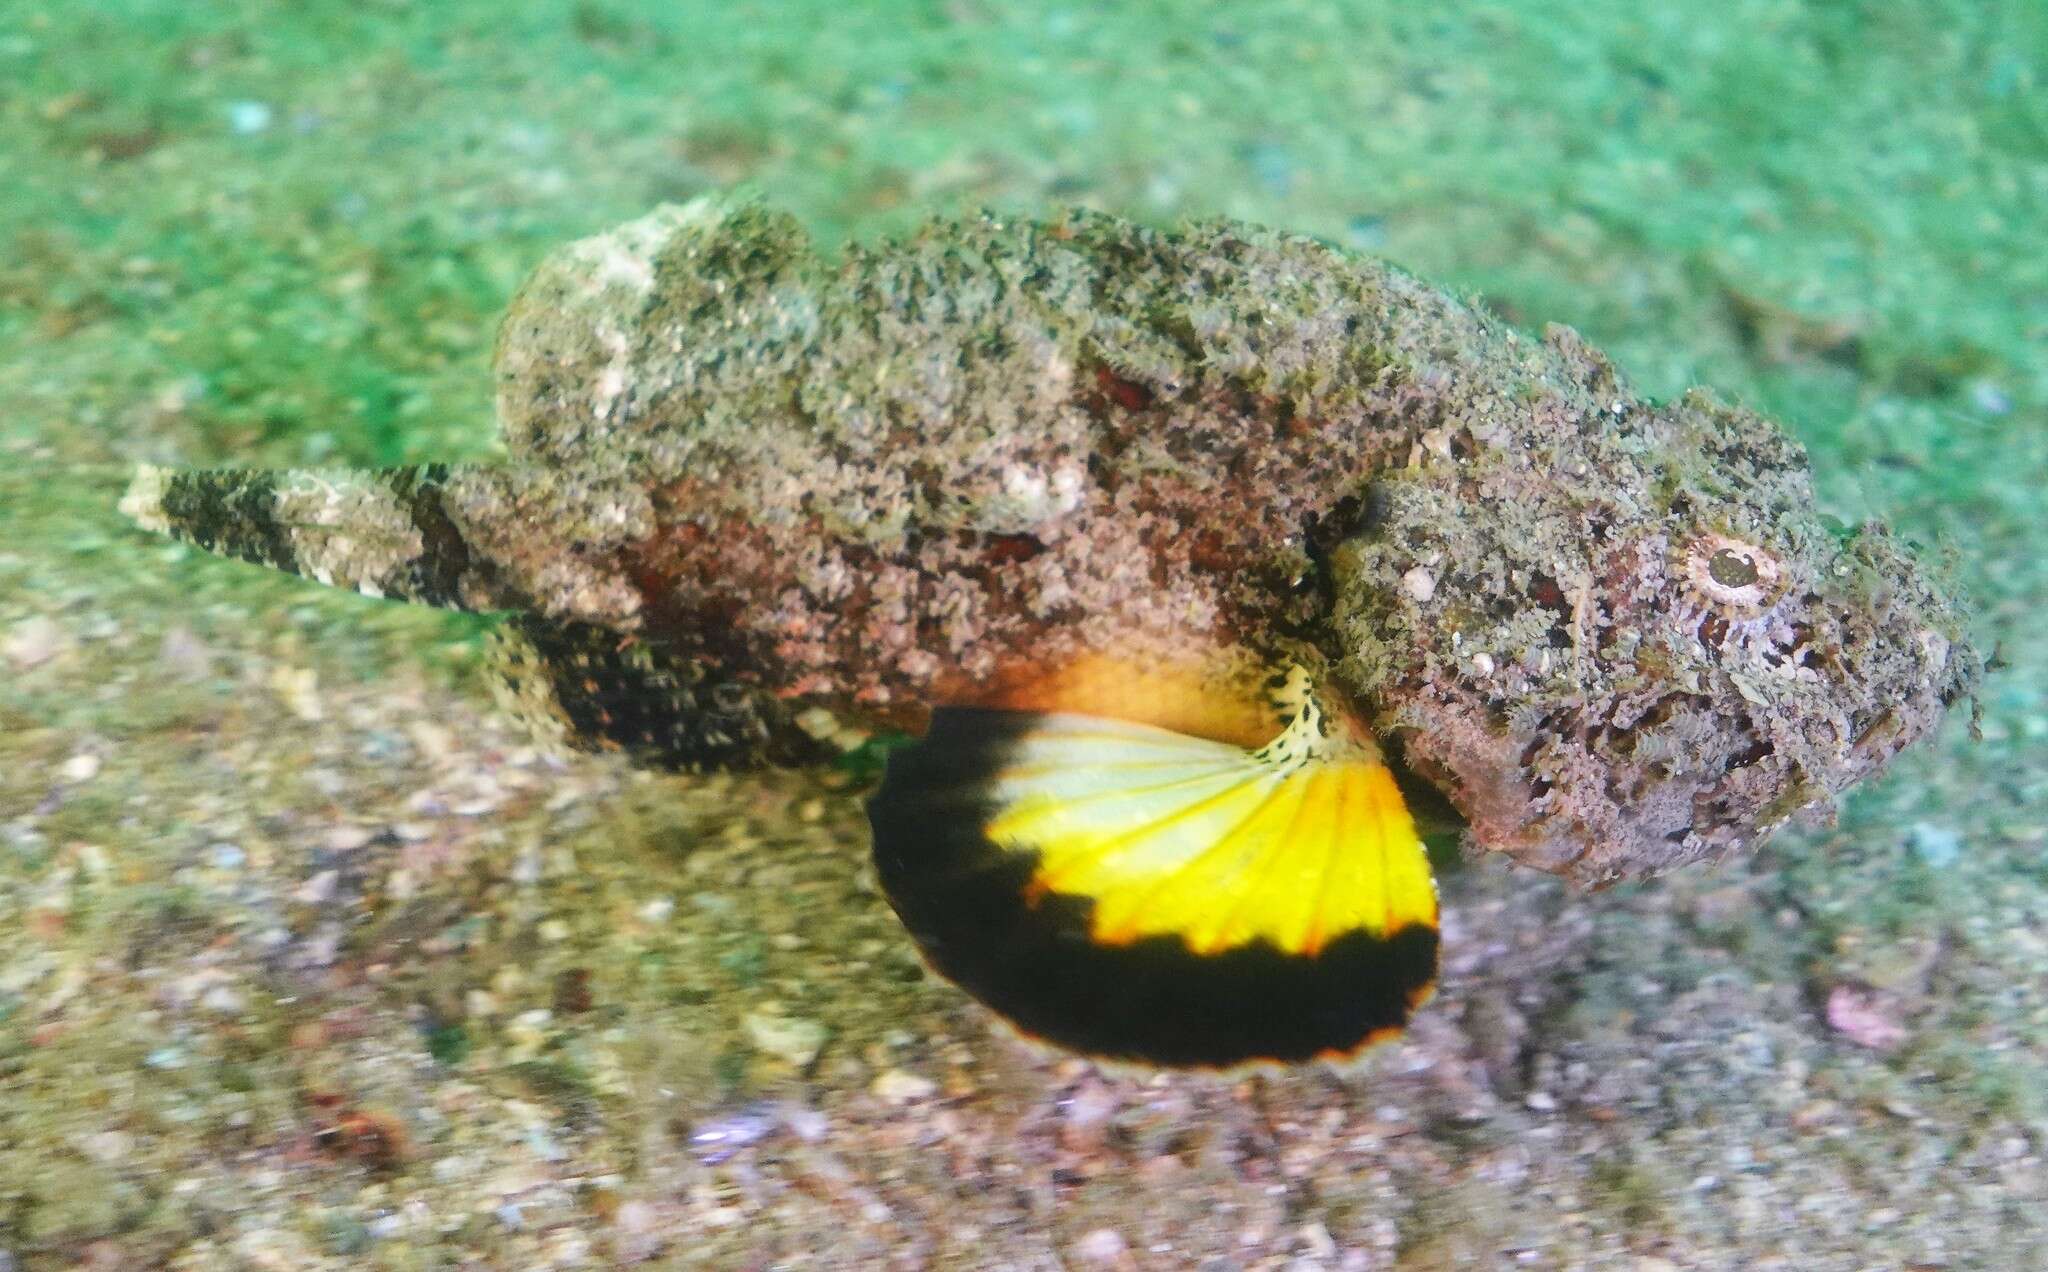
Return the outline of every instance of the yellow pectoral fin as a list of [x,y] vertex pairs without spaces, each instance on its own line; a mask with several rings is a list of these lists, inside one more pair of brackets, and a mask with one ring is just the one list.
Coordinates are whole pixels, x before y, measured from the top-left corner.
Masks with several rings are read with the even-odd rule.
[[886,780],[870,805],[878,870],[886,893],[935,967],[1028,1032],[1088,1053],[1162,1064],[1218,1067],[1259,1060],[1291,1061],[1350,1053],[1401,1028],[1435,980],[1437,903],[1427,859],[1391,774],[1376,758],[1322,743],[1316,714],[1304,711],[1274,743],[1257,751],[1135,723],[1086,716],[976,709],[941,709],[922,743],[891,756]]

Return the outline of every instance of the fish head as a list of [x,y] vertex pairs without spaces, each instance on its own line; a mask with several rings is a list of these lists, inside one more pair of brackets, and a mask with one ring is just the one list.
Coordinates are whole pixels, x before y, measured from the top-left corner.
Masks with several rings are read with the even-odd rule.
[[1547,395],[1488,424],[1451,424],[1449,436],[1424,435],[1407,462],[1374,482],[1353,532],[1333,555],[1341,678],[1375,713],[1383,738],[1458,808],[1476,845],[1593,887],[1751,848],[1795,815],[1828,817],[1841,793],[1937,725],[1945,707],[1970,691],[1982,669],[1963,632],[1958,601],[1906,544],[1875,521],[1851,530],[1821,515],[1802,448],[1771,421],[1697,391],[1660,407],[1612,385],[1590,405],[1567,394]]

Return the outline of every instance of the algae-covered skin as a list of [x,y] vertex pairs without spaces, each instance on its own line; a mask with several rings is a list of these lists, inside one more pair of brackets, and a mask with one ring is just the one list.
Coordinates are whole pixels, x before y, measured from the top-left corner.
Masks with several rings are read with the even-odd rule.
[[519,615],[521,685],[540,692],[573,741],[619,744],[658,764],[797,762],[818,753],[804,710],[916,728],[932,703],[967,699],[1022,669],[1067,665],[1091,653],[1152,660],[1198,645],[1306,667],[1463,814],[1473,843],[1586,884],[1606,883],[1749,847],[1797,812],[1819,810],[1927,731],[1980,674],[1954,602],[1880,525],[1839,531],[1816,512],[1803,451],[1772,422],[1698,391],[1667,405],[1641,399],[1604,358],[1562,327],[1537,340],[1392,267],[1306,238],[1220,221],[1160,232],[1098,214],[935,222],[908,241],[822,258],[791,218],[755,205],[710,200],[667,209],[554,254],[519,293],[499,336],[497,390],[508,464],[368,473],[142,473],[125,506],[143,524],[223,552],[380,595]]

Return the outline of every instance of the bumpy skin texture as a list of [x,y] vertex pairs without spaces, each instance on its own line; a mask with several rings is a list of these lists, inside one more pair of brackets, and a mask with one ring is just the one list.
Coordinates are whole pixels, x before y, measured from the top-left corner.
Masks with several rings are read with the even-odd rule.
[[715,755],[656,745],[646,710],[616,738],[586,704],[574,732],[675,762],[771,760],[804,752],[790,712],[805,705],[915,726],[932,701],[971,700],[1007,676],[1097,650],[1152,657],[1206,645],[1308,666],[1460,809],[1477,844],[1588,884],[1603,883],[1745,848],[1796,812],[1819,808],[1927,731],[1980,674],[1955,606],[1880,526],[1837,535],[1815,513],[1803,453],[1772,423],[1698,393],[1664,406],[1639,399],[1601,356],[1560,327],[1538,342],[1398,271],[1308,239],[1222,222],[1160,233],[1104,216],[934,223],[910,241],[821,260],[793,220],[758,207],[703,200],[566,248],[542,265],[511,306],[498,346],[498,403],[512,464],[495,468],[322,475],[144,473],[127,505],[141,522],[220,550],[390,596],[527,613],[535,665],[606,630],[697,701],[724,683]]

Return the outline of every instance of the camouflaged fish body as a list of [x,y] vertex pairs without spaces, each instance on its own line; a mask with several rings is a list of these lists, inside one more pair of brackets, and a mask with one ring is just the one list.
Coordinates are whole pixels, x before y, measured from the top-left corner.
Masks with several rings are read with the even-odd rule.
[[1308,239],[1220,221],[1161,233],[1102,215],[934,223],[909,241],[822,260],[790,218],[751,205],[701,200],[568,247],[543,264],[512,305],[497,348],[498,403],[508,463],[356,473],[143,472],[124,506],[145,527],[371,595],[518,615],[515,657],[572,740],[616,743],[663,764],[801,762],[820,749],[795,718],[808,708],[916,729],[933,703],[969,701],[993,683],[1104,652],[1145,661],[1203,642],[1264,666],[1303,666],[1457,805],[1478,845],[1592,884],[1746,848],[1797,811],[1820,808],[1931,728],[1979,674],[1954,605],[1881,526],[1834,534],[1815,511],[1802,452],[1772,423],[1697,392],[1670,404],[1646,402],[1568,329],[1535,340],[1386,265]]

